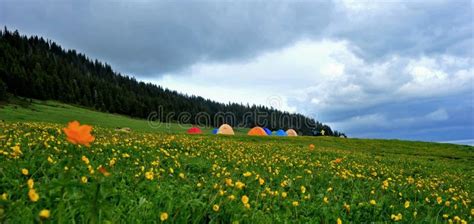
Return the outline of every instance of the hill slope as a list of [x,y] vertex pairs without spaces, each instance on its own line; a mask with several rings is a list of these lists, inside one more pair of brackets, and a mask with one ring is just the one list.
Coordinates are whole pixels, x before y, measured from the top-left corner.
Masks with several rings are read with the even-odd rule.
[[[273,130],[295,128],[300,134],[309,135],[316,135],[323,129],[327,135],[339,136],[343,134],[333,130],[328,126],[300,114],[287,113],[263,106],[245,105],[235,103],[223,104],[196,96],[185,95],[148,83],[141,82],[112,70],[110,66],[96,60],[92,60],[74,50],[64,50],[57,44],[51,41],[47,41],[42,38],[21,36],[17,31],[11,32],[6,29],[2,32],[0,30],[0,100],[5,90],[5,83],[7,91],[18,96],[44,100],[54,100],[65,103],[79,105],[105,112],[122,114],[139,118],[146,118],[154,111],[159,111],[163,122],[175,122],[180,119],[179,114],[186,114],[189,118],[186,123],[196,124],[201,121],[204,125],[217,127],[224,123],[242,127],[265,126]],[[205,123],[200,119],[203,115],[209,117]],[[235,116],[221,116],[221,114],[229,112]],[[216,80],[209,80],[209,82],[216,82]]]

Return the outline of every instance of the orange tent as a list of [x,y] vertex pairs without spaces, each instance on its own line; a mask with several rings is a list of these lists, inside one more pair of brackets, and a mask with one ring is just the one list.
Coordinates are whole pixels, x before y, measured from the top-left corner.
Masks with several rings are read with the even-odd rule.
[[250,129],[248,133],[248,135],[255,136],[267,136],[267,134],[263,128],[259,127],[255,127],[251,129]]
[[217,132],[217,134],[230,135],[234,135],[234,132],[231,126],[227,124],[224,124],[220,126]]
[[198,127],[192,127],[188,129],[187,132],[189,134],[202,134],[202,132],[200,128]]
[[298,136],[298,135],[295,130],[291,129],[288,129],[286,132],[288,136]]

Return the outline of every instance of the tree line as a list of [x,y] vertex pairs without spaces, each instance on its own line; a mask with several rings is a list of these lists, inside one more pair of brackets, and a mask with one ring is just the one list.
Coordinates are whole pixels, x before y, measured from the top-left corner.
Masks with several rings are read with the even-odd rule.
[[[272,130],[293,128],[302,135],[317,135],[324,129],[325,135],[336,136],[346,135],[337,131],[333,131],[329,126],[301,114],[284,112],[266,106],[231,103],[224,104],[197,96],[182,94],[155,84],[138,81],[134,78],[114,71],[110,66],[97,60],[93,60],[84,55],[73,50],[67,50],[50,40],[46,40],[41,37],[20,35],[18,31],[10,31],[5,27],[3,31],[0,30],[0,100],[5,99],[8,93],[18,96],[43,100],[55,100],[65,103],[79,105],[104,112],[116,113],[138,118],[148,118],[151,112],[158,111],[162,113],[161,122],[176,122],[195,123],[202,114],[208,114],[211,118],[207,124],[216,127],[223,123],[228,123],[233,126],[241,125],[245,127],[266,126]],[[229,112],[234,114],[234,118],[213,119],[216,115]],[[166,116],[172,113],[177,114],[185,112],[190,116],[184,121],[175,116]]]

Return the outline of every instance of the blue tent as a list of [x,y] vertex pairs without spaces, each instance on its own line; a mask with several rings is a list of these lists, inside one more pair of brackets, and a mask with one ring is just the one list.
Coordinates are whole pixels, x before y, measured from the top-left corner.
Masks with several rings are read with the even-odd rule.
[[212,130],[212,134],[217,134],[218,130],[218,128],[216,128]]
[[272,135],[272,131],[267,128],[263,128],[267,135],[270,135],[268,136]]
[[287,134],[284,130],[280,129],[277,131],[276,131],[274,135],[277,136],[287,136]]

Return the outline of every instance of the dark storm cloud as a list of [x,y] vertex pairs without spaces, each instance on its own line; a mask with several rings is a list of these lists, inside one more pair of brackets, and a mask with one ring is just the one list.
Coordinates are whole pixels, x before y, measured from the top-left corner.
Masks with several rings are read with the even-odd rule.
[[422,2],[388,2],[370,3],[368,9],[348,7],[341,1],[328,2],[320,1],[285,2],[281,1],[255,2],[248,1],[238,2],[198,1],[183,2],[81,1],[17,1],[1,0],[0,5],[0,23],[23,33],[40,35],[52,39],[69,48],[73,48],[112,64],[116,70],[140,76],[159,75],[168,72],[173,72],[203,61],[219,62],[231,60],[245,60],[265,51],[284,47],[302,38],[332,38],[349,40],[364,59],[373,60],[383,58],[392,54],[411,54],[415,55],[445,53],[465,55],[471,51],[473,42],[472,33],[472,6],[470,1]]
[[76,1],[7,1],[3,1],[0,21],[11,28],[18,28],[22,32],[42,35],[62,43],[68,47],[75,48],[89,55],[105,60],[121,71],[143,76],[175,71],[201,61],[222,61],[248,58],[269,49],[280,48],[303,36],[315,36],[329,23],[330,13],[333,7],[331,3],[319,2],[308,4],[301,2],[294,3],[236,2],[147,2],[109,1],[105,2],[93,1],[83,4],[73,3]]

